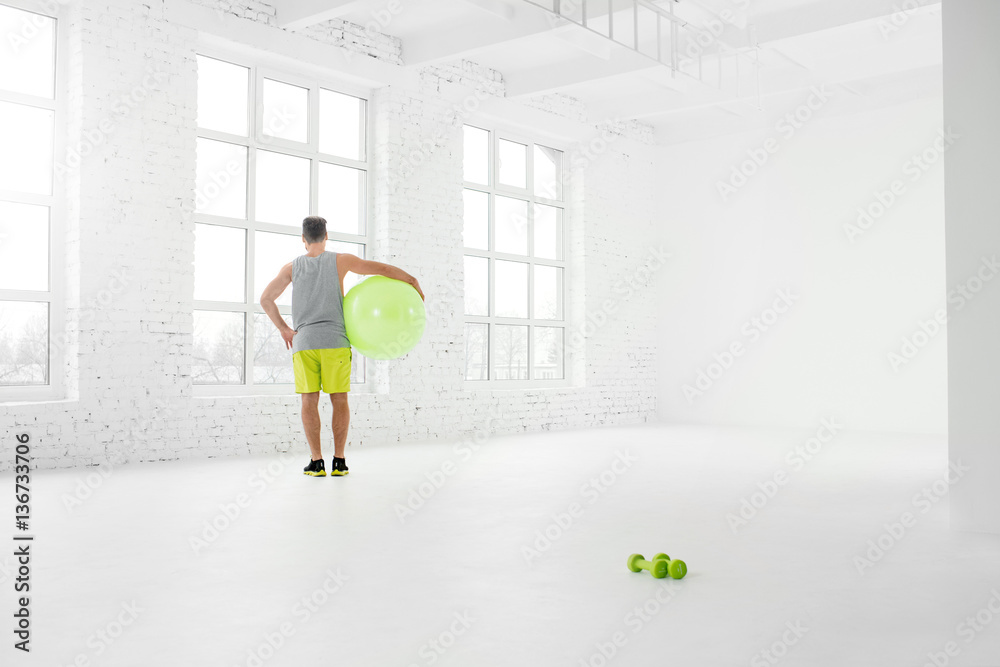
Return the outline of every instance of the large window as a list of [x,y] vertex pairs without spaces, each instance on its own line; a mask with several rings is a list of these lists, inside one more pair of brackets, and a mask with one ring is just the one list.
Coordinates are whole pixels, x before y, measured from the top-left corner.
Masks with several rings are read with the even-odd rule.
[[57,264],[53,259],[54,224],[59,219],[57,194],[60,189],[55,179],[54,158],[56,146],[57,98],[56,19],[4,4],[0,4],[0,89],[0,390],[2,396],[28,396],[49,390],[53,380],[52,368],[58,347],[51,344],[55,332],[61,332],[61,314],[55,301],[54,288],[60,282],[53,274]]
[[565,296],[566,276],[564,229],[563,152],[546,146],[466,124],[464,128],[465,376],[468,381],[495,381],[509,386],[519,381],[532,384],[555,383],[566,378],[564,347],[566,320]]
[[[198,58],[198,130],[196,191],[194,353],[193,376],[195,384],[271,387],[293,383],[291,354],[259,304],[260,294],[281,267],[305,251],[300,237],[302,218],[319,214],[328,220],[329,250],[365,256],[367,244],[367,101],[312,82],[200,54]],[[291,286],[278,301],[279,310],[291,325]],[[364,381],[364,359],[355,353],[352,382]],[[344,284],[347,291],[357,279],[352,274]]]

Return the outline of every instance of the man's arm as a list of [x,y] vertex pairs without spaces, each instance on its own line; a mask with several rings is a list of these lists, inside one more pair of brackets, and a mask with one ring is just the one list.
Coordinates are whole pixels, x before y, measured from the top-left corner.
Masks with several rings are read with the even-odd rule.
[[292,281],[292,264],[290,263],[282,268],[277,275],[262,292],[260,300],[262,308],[277,328],[286,344],[286,349],[291,349],[293,336],[298,332],[289,327],[281,315],[275,302],[281,295]]
[[351,272],[361,275],[379,275],[405,282],[413,286],[423,301],[424,295],[416,278],[399,268],[389,264],[361,259],[352,254],[338,253],[337,261],[342,285],[343,279],[347,272]]

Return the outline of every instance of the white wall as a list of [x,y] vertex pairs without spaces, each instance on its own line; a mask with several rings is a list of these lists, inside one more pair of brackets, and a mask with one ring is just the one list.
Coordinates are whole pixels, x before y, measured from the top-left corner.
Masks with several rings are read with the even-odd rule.
[[[338,22],[299,36],[274,27],[274,9],[261,2],[136,3],[129,0],[70,3],[63,18],[69,28],[69,141],[72,146],[109,117],[116,125],[67,181],[67,329],[52,334],[66,349],[67,367],[52,370],[65,376],[69,395],[59,402],[0,404],[0,431],[31,433],[36,466],[54,467],[303,450],[296,396],[196,397],[191,383],[193,286],[196,51],[203,34],[168,18],[179,15],[197,16],[206,34],[244,35],[323,62],[345,62],[340,46],[372,58],[384,67],[399,67],[399,41]],[[467,63],[431,69],[376,91],[372,98],[375,139],[372,258],[397,263],[418,276],[428,297],[429,322],[423,343],[404,360],[379,363],[372,386],[353,395],[352,444],[646,421],[655,414],[655,316],[644,303],[653,289],[642,264],[649,261],[656,211],[654,161],[650,128],[633,123],[590,123],[595,144],[569,146],[576,188],[571,206],[572,324],[569,332],[575,387],[530,390],[468,389],[463,384],[461,126],[440,91],[482,89],[487,99],[503,93],[502,79],[495,72]],[[553,125],[579,121],[580,107],[555,97],[526,104],[521,123],[533,114]],[[159,73],[125,118],[115,116],[115,103],[142,85],[151,72]],[[347,59],[346,77],[373,70],[371,58]],[[623,268],[635,285],[612,292]],[[407,163],[415,152],[424,154],[415,170]],[[599,318],[610,307],[615,317]]]
[[[909,158],[932,146],[943,121],[939,97],[873,110],[860,109],[863,100],[833,85],[828,102],[813,97],[813,116],[792,132],[780,117],[809,105],[809,92],[770,105],[754,131],[663,147],[661,205],[668,222],[663,229],[664,242],[675,254],[675,272],[663,274],[658,369],[658,413],[664,421],[713,424],[815,427],[823,417],[837,417],[847,428],[939,434],[946,433],[946,331],[932,322],[926,326],[936,334],[910,359],[903,355],[903,336],[923,340],[919,325],[945,306],[942,169],[940,158],[927,171],[914,170]],[[844,226],[857,222],[857,208],[869,206],[896,179],[905,189],[883,216],[851,240]],[[725,200],[718,189],[748,157],[748,150],[769,159]],[[766,316],[781,289],[792,293],[795,302],[765,330],[756,328],[751,318]],[[702,377],[703,393],[685,396],[684,385],[698,389],[699,370],[718,378]],[[743,346],[726,370],[726,351],[734,342]],[[891,353],[896,351],[905,362],[892,365]]]
[[975,282],[992,272],[980,272],[983,256],[995,258],[1000,254],[1000,187],[1000,166],[996,158],[1000,143],[1000,129],[996,121],[1000,104],[1000,49],[995,30],[1000,23],[1000,3],[984,0],[943,3],[944,53],[944,110],[946,122],[966,137],[946,158],[947,247],[947,280],[949,285],[967,284],[978,293],[961,309],[958,304],[949,304],[949,458],[970,467],[965,477],[951,491],[951,513],[953,526],[963,529],[1000,533],[1000,405],[1000,288],[992,279]]

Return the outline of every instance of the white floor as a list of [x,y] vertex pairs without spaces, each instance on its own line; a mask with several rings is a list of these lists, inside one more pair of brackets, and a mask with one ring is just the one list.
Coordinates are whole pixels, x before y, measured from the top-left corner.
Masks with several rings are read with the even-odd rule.
[[[1000,614],[988,609],[1000,610],[1000,536],[952,534],[947,530],[947,497],[925,512],[912,498],[944,475],[947,460],[943,440],[839,434],[797,472],[784,455],[813,434],[806,431],[772,432],[681,427],[640,427],[494,438],[474,453],[468,445],[422,444],[348,449],[350,477],[313,479],[300,474],[306,455],[133,465],[118,468],[70,512],[64,502],[95,469],[34,473],[33,652],[28,659],[3,646],[3,665],[200,666],[411,665],[512,666],[647,665],[924,665],[932,652],[951,665],[1000,665]],[[691,572],[681,581],[661,580],[625,569],[628,554],[663,552],[686,561]],[[789,477],[752,520],[734,534],[726,517],[779,469]],[[908,510],[916,521],[900,538],[881,537],[888,553],[860,575],[855,560]],[[424,505],[401,521],[397,513],[413,491],[439,470],[440,489],[424,485]],[[234,520],[196,553],[191,543],[213,519],[222,527],[242,496],[244,506]],[[13,597],[8,554],[0,602],[3,618],[10,619]],[[4,503],[12,496],[12,476],[0,476]],[[960,624],[979,613],[978,630]],[[548,527],[552,545],[535,541]],[[529,564],[523,548],[539,549]],[[268,466],[284,472],[262,477]],[[942,653],[951,640],[954,657]]]

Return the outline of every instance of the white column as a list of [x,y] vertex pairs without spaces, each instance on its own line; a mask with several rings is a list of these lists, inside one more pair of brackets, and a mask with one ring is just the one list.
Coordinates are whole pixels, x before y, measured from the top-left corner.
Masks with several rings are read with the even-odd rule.
[[970,469],[951,487],[951,524],[956,529],[1000,533],[1000,276],[992,262],[1000,257],[1000,61],[1000,3],[995,0],[946,0],[943,4],[944,109],[945,127],[960,136],[945,155],[946,227],[946,260],[949,295],[948,365],[949,423],[949,456],[954,466],[959,461]]

